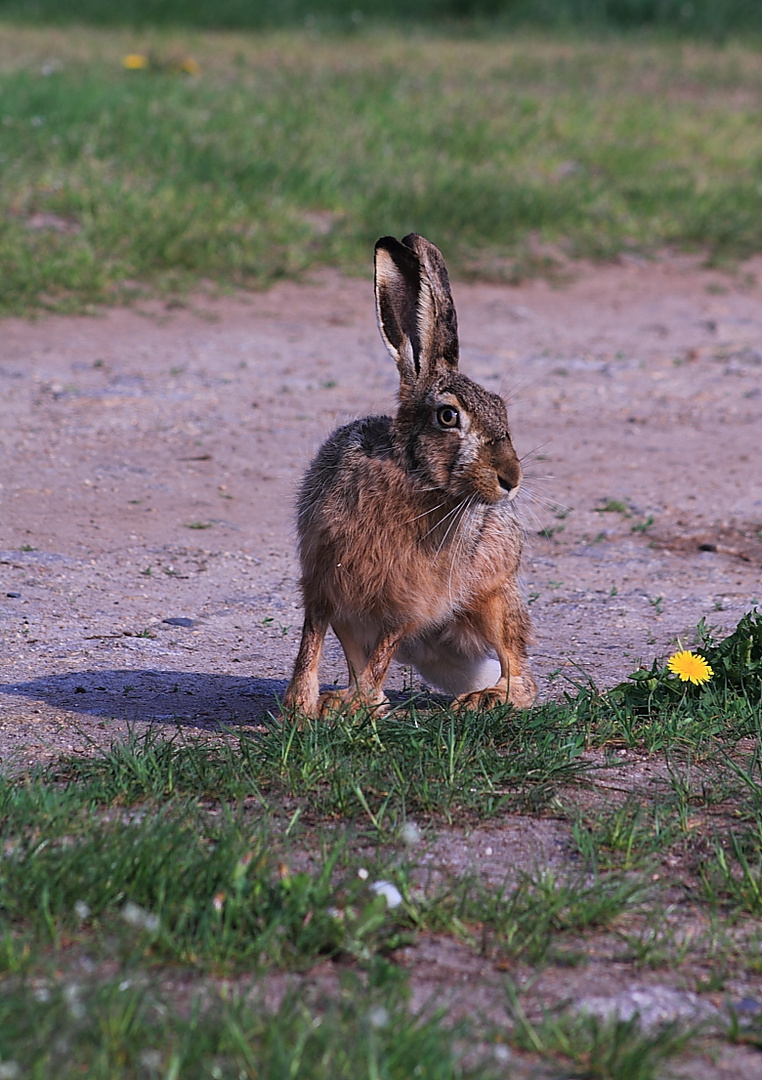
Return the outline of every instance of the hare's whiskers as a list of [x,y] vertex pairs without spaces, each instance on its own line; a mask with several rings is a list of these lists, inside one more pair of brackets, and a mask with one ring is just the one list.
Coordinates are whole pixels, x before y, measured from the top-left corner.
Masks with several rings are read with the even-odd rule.
[[[533,500],[524,499],[518,508],[522,516],[530,516],[538,530],[540,532],[543,526],[534,508],[531,504]],[[518,497],[516,501],[518,503]]]
[[[438,545],[434,556],[435,560],[439,556],[443,549],[453,528],[458,526],[460,521],[460,515],[458,512],[462,511],[470,496],[465,498],[458,503],[454,509],[447,517],[452,516],[452,520],[448,524],[447,528]],[[447,518],[442,518],[443,523]]]
[[420,538],[419,542],[421,542],[427,538],[437,527],[445,522],[450,517],[457,512],[462,504],[462,501],[457,504],[444,516],[433,524],[431,528]]
[[539,374],[530,378],[526,375],[519,376],[511,385],[507,390],[506,387],[507,380],[512,377],[513,372],[506,372],[500,382],[498,393],[510,405],[521,402],[523,393],[542,383],[544,378]]
[[[439,544],[434,557],[437,558],[441,552],[453,527],[459,525],[462,515],[455,516],[448,526],[446,531]],[[466,496],[460,503],[456,505],[455,510],[451,514],[464,509],[473,496]],[[452,516],[448,513],[447,517]],[[443,521],[447,519],[444,517]]]
[[448,578],[448,596],[451,603],[453,599],[452,590],[452,582],[455,566],[466,543],[467,529],[463,527],[468,520],[469,525],[474,516],[472,509],[477,497],[474,493],[469,499],[460,517],[458,528],[457,540],[452,547],[452,553]]
[[531,462],[536,454],[541,450],[548,446],[550,441],[546,439],[546,441],[537,445],[523,454],[519,459],[522,465],[526,462]]
[[533,490],[533,486],[535,482],[546,483],[557,479],[553,475],[547,474],[535,474],[524,472],[522,479],[521,491],[525,490],[528,491]]
[[415,522],[421,518],[425,517],[446,505],[445,500],[433,507],[410,519],[408,519],[402,524],[407,524]]
[[571,508],[557,501],[538,491],[533,491],[531,487],[527,486],[521,493],[523,498],[528,500],[543,508],[563,517],[566,517],[571,510]]
[[533,490],[529,485],[522,485],[517,496],[523,501],[527,500],[539,506],[550,509],[557,504],[545,495]]
[[558,509],[563,510],[564,508],[544,494],[527,489],[523,493],[523,497],[539,506],[549,510],[554,511]]

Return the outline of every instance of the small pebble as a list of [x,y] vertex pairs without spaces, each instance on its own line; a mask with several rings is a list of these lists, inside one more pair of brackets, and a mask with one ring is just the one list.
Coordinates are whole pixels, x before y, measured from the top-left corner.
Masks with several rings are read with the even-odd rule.
[[733,1008],[736,1013],[756,1015],[762,1012],[762,1003],[753,998],[745,997],[733,1005]]
[[162,620],[163,623],[172,626],[190,628],[195,624],[193,619],[181,617],[170,617]]
[[21,594],[18,592],[12,591],[10,591],[5,594],[9,598],[20,598]]

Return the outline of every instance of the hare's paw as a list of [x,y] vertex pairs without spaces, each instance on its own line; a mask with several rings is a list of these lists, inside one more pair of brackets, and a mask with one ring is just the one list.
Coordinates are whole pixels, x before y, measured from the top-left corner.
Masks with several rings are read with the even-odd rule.
[[345,712],[352,716],[362,711],[373,711],[375,715],[383,715],[388,709],[389,702],[385,695],[381,692],[370,695],[363,695],[355,686],[340,690],[325,691],[319,698],[319,715],[323,717],[341,712]]
[[465,693],[456,698],[453,707],[456,711],[477,710],[487,710],[508,704],[520,709],[529,708],[537,698],[537,684],[529,671],[526,667],[520,674],[511,675],[509,685],[502,677],[494,686],[479,690]]
[[497,685],[480,690],[464,693],[457,697],[453,703],[453,709],[457,712],[477,710],[488,710],[508,704],[510,699],[504,682]]
[[290,684],[283,698],[282,707],[284,715],[288,718],[297,721],[302,718],[311,719],[316,719],[319,715],[318,701],[314,696],[308,693],[301,693]]
[[320,696],[318,704],[318,715],[322,718],[344,711],[347,703],[345,697],[347,690],[333,690],[324,692]]
[[509,702],[516,708],[525,709],[531,707],[536,700],[538,691],[536,682],[531,674],[525,672],[521,675],[511,676],[508,698]]

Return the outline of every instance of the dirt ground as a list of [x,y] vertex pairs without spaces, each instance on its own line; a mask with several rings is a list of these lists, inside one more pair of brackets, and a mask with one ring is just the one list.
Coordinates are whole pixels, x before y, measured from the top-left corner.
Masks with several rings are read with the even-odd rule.
[[[313,452],[334,426],[365,413],[392,410],[397,374],[376,332],[371,282],[324,272],[304,284],[284,283],[264,293],[105,311],[97,315],[0,322],[0,757],[14,767],[112,740],[130,725],[193,729],[256,721],[286,688],[301,625],[292,524],[294,488]],[[521,497],[528,533],[523,579],[537,628],[533,662],[545,695],[557,695],[571,677],[611,684],[681,640],[688,644],[701,617],[724,633],[762,597],[762,256],[731,273],[703,269],[694,258],[669,257],[579,269],[563,284],[533,281],[517,287],[455,283],[464,372],[507,397],[515,444],[528,473]],[[556,824],[512,821],[450,836],[447,859],[459,864],[495,853],[503,865],[557,856],[564,842]],[[484,985],[486,963],[452,943],[427,943],[437,958],[421,968],[419,984]],[[567,987],[576,997],[622,989],[622,974],[578,971]],[[739,1075],[762,1076],[758,1059],[731,1050],[707,1076]],[[331,642],[323,665],[325,682],[344,679],[339,648]],[[396,669],[391,683],[401,687],[405,672]]]

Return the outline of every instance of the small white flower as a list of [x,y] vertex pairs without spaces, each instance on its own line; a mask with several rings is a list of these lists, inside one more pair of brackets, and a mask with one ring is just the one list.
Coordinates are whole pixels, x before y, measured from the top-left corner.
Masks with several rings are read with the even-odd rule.
[[402,903],[402,895],[394,884],[382,880],[373,883],[370,887],[371,891],[385,898],[388,908],[394,908],[398,906]]
[[14,1060],[9,1060],[4,1062],[0,1062],[0,1080],[17,1080],[22,1074],[21,1066]]
[[33,995],[36,1001],[42,1003],[46,1003],[50,1001],[51,995],[50,989],[45,986],[39,986],[33,991]]
[[80,999],[80,987],[76,984],[69,984],[64,988],[63,995],[73,1019],[80,1020],[84,1018],[86,1014],[86,1009]]
[[387,1027],[390,1021],[390,1016],[388,1010],[383,1006],[376,1006],[369,1011],[368,1016],[368,1022],[371,1027],[378,1030]]
[[369,873],[367,869],[362,867],[357,870],[357,875],[360,879],[364,881],[368,879]]
[[414,846],[421,842],[422,832],[416,822],[412,821],[407,821],[400,831],[400,838],[403,843],[408,846]]
[[141,1064],[146,1068],[150,1070],[160,1070],[162,1062],[162,1055],[158,1050],[152,1049],[146,1049],[140,1053],[139,1058]]
[[511,1055],[509,1048],[501,1044],[496,1044],[493,1049],[494,1055],[497,1060],[501,1062],[506,1062],[510,1059]]
[[121,913],[122,917],[129,925],[142,926],[143,923],[144,909],[129,900],[123,907]]
[[85,921],[91,914],[91,908],[83,901],[79,900],[74,905],[74,911],[75,913],[81,921]]
[[159,927],[159,920],[158,916],[146,910],[139,905],[129,900],[123,907],[121,913],[123,920],[135,928],[147,930],[150,933],[155,933]]

